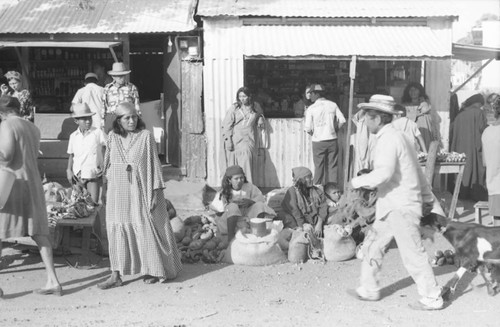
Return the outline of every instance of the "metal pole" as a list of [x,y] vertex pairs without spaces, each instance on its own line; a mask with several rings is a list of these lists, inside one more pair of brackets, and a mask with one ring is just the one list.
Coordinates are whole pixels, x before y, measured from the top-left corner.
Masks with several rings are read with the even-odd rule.
[[456,93],[459,90],[464,86],[473,78],[480,72],[492,61],[493,61],[493,58],[489,59],[487,59],[489,60],[485,63],[465,81],[459,86],[454,90],[450,93],[452,94]]
[[346,142],[345,147],[346,151],[344,151],[345,155],[344,162],[344,192],[346,191],[349,179],[350,165],[349,166],[350,152],[350,144],[352,124],[353,101],[354,85],[355,76],[356,70],[356,57],[355,55],[351,57],[350,71],[350,75],[349,73],[350,81],[349,104],[347,122]]

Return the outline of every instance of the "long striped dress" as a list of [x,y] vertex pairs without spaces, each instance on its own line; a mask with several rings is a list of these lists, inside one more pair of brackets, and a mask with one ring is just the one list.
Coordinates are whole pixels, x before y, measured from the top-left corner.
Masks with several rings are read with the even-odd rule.
[[[150,132],[146,130],[131,133],[132,139],[125,149],[121,136],[111,131],[108,136],[107,146],[104,160],[105,172],[108,182],[106,210],[106,223],[109,242],[109,251],[111,271],[119,271],[121,275],[143,274],[168,279],[175,278],[182,267],[179,254],[168,215],[165,199],[163,195],[163,185],[161,169],[154,140]],[[151,201],[153,192],[157,192],[157,205],[151,213]]]

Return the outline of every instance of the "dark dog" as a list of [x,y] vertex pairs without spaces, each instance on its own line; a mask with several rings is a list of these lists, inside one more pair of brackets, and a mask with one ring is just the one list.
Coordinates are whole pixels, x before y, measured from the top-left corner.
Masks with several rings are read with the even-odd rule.
[[[492,296],[496,294],[496,290],[500,282],[500,227],[486,227],[482,225],[471,223],[464,223],[453,221],[449,221],[444,217],[432,213],[422,218],[421,223],[421,227],[430,227],[439,232],[446,238],[455,249],[456,257],[460,263],[460,267],[454,276],[446,285],[453,294],[460,279],[467,270],[474,272],[478,270],[484,279],[487,286],[488,294]],[[489,273],[489,279],[485,274]]]

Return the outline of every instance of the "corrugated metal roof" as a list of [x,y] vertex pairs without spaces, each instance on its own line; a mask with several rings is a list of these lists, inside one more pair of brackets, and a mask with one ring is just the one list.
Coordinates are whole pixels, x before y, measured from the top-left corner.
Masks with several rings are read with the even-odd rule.
[[267,0],[199,0],[198,9],[197,14],[204,17],[227,16],[262,16],[285,17],[310,17],[325,18],[358,17],[425,17],[448,16],[458,16],[458,13],[454,5],[455,1],[445,0],[275,0],[271,1]]
[[242,40],[243,54],[247,56],[271,56],[275,57],[284,56],[329,56],[344,57],[354,55],[362,57],[375,57],[390,58],[395,57],[418,58],[436,58],[451,57],[451,44],[443,44],[430,28],[425,26],[304,26],[261,25],[257,26],[241,26],[240,36]]
[[0,33],[138,33],[173,32],[181,32],[193,30],[196,26],[193,15],[195,0],[150,0],[146,2],[135,0],[90,0],[86,1],[72,0],[0,0]]

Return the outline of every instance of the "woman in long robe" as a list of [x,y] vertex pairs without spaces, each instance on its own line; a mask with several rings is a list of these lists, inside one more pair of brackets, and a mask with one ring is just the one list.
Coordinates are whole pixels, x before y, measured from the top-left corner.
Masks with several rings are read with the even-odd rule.
[[259,104],[253,101],[251,91],[246,87],[242,87],[237,92],[236,101],[228,110],[222,124],[223,134],[224,162],[221,164],[223,169],[230,166],[237,165],[243,168],[247,179],[251,184],[254,180],[253,175],[253,164],[257,135],[257,128],[264,129],[264,118],[262,110]]
[[468,98],[463,104],[462,109],[457,115],[454,121],[451,144],[451,151],[466,154],[466,160],[460,193],[461,198],[470,198],[477,201],[487,199],[485,183],[486,174],[483,162],[481,136],[487,125],[487,120],[485,114],[481,108],[485,103],[484,98],[481,94],[477,94]]
[[145,283],[154,283],[162,279],[166,280],[175,278],[181,269],[180,255],[178,251],[167,211],[166,201],[163,195],[163,186],[161,167],[153,137],[138,116],[133,104],[127,103],[121,103],[116,110],[116,119],[113,125],[113,130],[109,133],[104,162],[105,175],[107,180],[106,213],[106,223],[109,242],[109,252],[111,269],[112,273],[108,280],[98,285],[102,290],[122,285],[121,275],[143,274]]
[[[48,237],[49,233],[47,212],[42,184],[37,164],[40,142],[40,132],[36,126],[30,122],[19,117],[21,104],[17,98],[2,94],[0,98],[0,117],[2,121],[0,125],[0,167],[9,171],[14,174],[15,180],[6,203],[0,211],[0,255],[1,253],[1,239],[17,237],[31,236],[37,245],[47,272],[47,281],[45,287],[35,290],[34,293],[45,295],[51,294],[62,295],[62,289],[55,272],[53,261],[52,247]],[[0,192],[5,192],[5,185],[1,185]],[[4,294],[0,288],[0,297]]]

